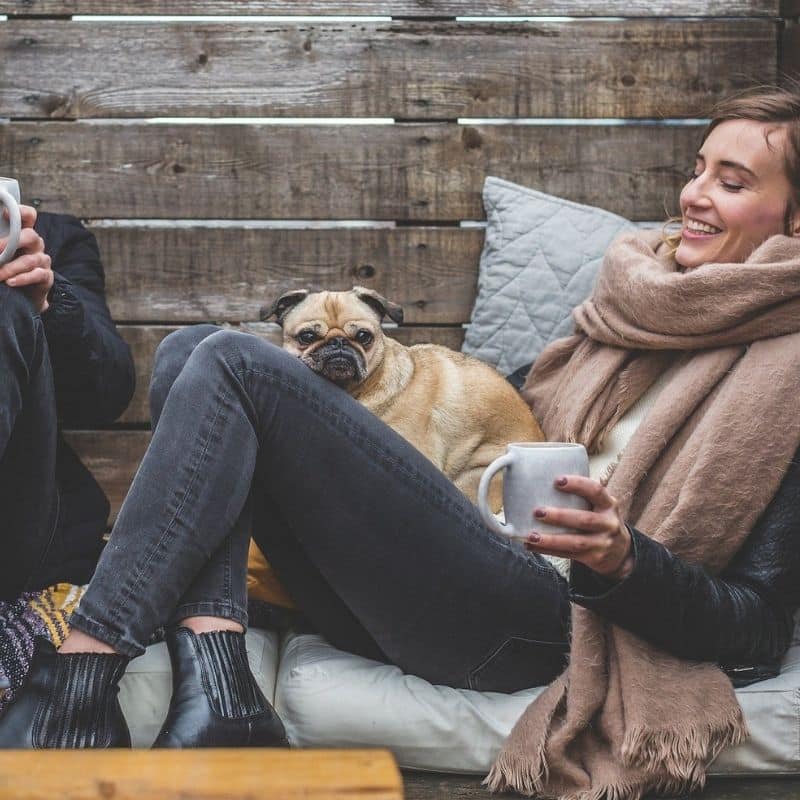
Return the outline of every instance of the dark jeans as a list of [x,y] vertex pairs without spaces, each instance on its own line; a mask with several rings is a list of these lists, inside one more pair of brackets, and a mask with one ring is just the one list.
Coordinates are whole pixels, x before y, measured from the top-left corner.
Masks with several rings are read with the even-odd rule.
[[58,494],[56,482],[56,455],[57,419],[54,384],[42,321],[24,292],[0,282],[0,599],[14,599],[27,588],[33,574],[41,562],[55,532],[58,513]]
[[151,394],[155,431],[88,591],[72,620],[74,626],[132,656],[141,652],[156,626],[195,613],[219,615],[246,623],[246,553],[250,531],[300,607],[320,632],[337,647],[393,664],[436,683],[507,692],[548,682],[563,668],[568,630],[568,585],[548,563],[486,530],[473,506],[425,457],[344,392],[280,349],[250,335],[198,325],[169,336],[158,349]]

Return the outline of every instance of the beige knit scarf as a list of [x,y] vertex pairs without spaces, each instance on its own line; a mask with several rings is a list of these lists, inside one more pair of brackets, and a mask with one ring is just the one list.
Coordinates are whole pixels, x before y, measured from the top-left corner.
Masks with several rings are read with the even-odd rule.
[[[669,364],[677,364],[674,375],[626,447],[608,485],[618,501],[624,518],[690,563],[701,563],[716,574],[731,559],[776,491],[800,441],[800,412],[797,407],[800,361],[800,239],[776,235],[760,246],[745,263],[707,264],[683,274],[659,244],[659,235],[625,235],[610,247],[593,296],[573,312],[578,333],[549,345],[533,367],[523,391],[549,439],[585,443],[591,452],[600,449],[605,434]],[[717,665],[677,659],[585,609],[573,605],[570,665],[529,707],[514,727],[486,781],[493,790],[511,789],[539,797],[622,800],[640,797],[648,791],[679,793],[702,787],[707,766],[723,748],[746,739],[746,726],[730,682]]]

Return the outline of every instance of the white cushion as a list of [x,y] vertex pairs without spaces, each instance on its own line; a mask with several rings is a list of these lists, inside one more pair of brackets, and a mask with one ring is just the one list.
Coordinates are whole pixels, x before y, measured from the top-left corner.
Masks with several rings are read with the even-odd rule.
[[[389,666],[336,650],[319,636],[306,634],[287,637],[282,646],[275,701],[293,745],[308,747],[389,747],[402,767],[436,771],[485,774],[515,722],[541,688],[531,689],[508,695],[437,686]],[[786,656],[780,676],[737,691],[752,735],[747,743],[724,752],[711,767],[710,775],[793,774],[800,773],[800,641],[796,640]]]
[[[155,739],[166,716],[172,689],[171,669],[166,644],[162,642],[149,647],[143,655],[131,661],[120,685],[120,702],[130,730],[133,746],[147,748]],[[246,645],[251,669],[260,688],[271,703],[274,698],[279,645],[278,634],[251,628],[246,635]]]

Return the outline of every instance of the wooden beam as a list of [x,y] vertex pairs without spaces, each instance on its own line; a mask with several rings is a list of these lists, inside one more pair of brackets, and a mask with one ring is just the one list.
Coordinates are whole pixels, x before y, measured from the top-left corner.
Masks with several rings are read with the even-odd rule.
[[766,20],[666,20],[493,23],[414,22],[398,23],[132,23],[11,20],[0,27],[0,107],[4,116],[29,119],[134,118],[190,116],[357,117],[412,119],[583,117],[594,118],[696,117],[702,114],[711,100],[756,83],[775,81],[777,22]]
[[612,125],[487,125],[425,124],[364,126],[164,125],[19,122],[0,126],[0,151],[6,172],[20,179],[24,199],[46,210],[65,210],[83,217],[225,219],[355,219],[436,221],[483,218],[481,191],[486,175],[494,175],[575,201],[601,206],[635,220],[663,219],[667,208],[673,209],[699,142],[700,126]]
[[333,4],[326,0],[195,0],[175,5],[174,0],[6,0],[0,3],[0,13],[45,16],[79,14],[232,15],[368,15],[411,17],[469,16],[561,16],[590,17],[594,16],[661,17],[677,16],[684,17],[779,16],[779,0],[593,0],[586,2],[571,0],[440,0],[394,0],[387,2],[372,0],[350,0]]
[[261,309],[290,288],[344,290],[360,284],[374,289],[404,307],[407,324],[458,324],[469,320],[476,291],[478,265],[484,230],[455,228],[343,228],[333,229],[149,228],[94,228],[106,268],[106,284],[111,313],[118,322],[259,322]]
[[[179,329],[179,326],[120,326],[120,332],[131,348],[136,366],[136,390],[130,405],[118,422],[128,424],[149,424],[150,420],[148,401],[148,389],[153,367],[155,350],[162,340],[170,333]],[[429,343],[441,344],[454,350],[460,350],[463,340],[463,328],[459,326],[436,327],[420,326],[407,326],[386,329],[386,334],[406,345]],[[240,330],[258,335],[279,346],[281,339],[279,327],[273,323],[258,323],[239,326]]]
[[345,800],[349,798],[376,800],[401,800],[403,796],[402,779],[392,755],[382,750],[348,750],[219,749],[215,750],[180,750],[8,751],[0,753],[0,793],[5,800],[48,800],[52,798],[113,798],[117,800],[183,800],[188,797],[212,797],[216,800],[236,800],[240,798],[288,800],[312,797],[316,800]]
[[[108,431],[65,431],[66,441],[76,452],[101,485],[111,504],[110,523],[115,518],[149,442],[150,433],[145,431],[106,430]],[[0,795],[6,800],[2,785],[3,763],[0,759]]]
[[780,11],[781,16],[786,17],[796,17],[800,16],[800,0],[782,0]]
[[800,24],[786,28],[782,36],[781,59],[780,69],[782,73],[795,79],[800,81]]

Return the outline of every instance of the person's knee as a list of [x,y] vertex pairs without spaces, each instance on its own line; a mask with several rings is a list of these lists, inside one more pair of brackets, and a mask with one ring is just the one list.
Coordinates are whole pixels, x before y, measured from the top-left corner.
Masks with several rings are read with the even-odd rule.
[[157,348],[155,353],[153,370],[150,383],[150,401],[151,417],[154,423],[159,417],[168,393],[190,356],[200,342],[219,331],[217,326],[207,324],[190,326],[175,331],[164,338]]
[[258,369],[268,369],[292,358],[287,352],[255,335],[229,329],[219,330],[200,344],[197,348],[193,359],[206,367],[216,364],[224,364],[236,371]]
[[269,374],[294,375],[295,382],[313,374],[307,367],[303,366],[297,358],[281,348],[256,335],[233,330],[220,330],[202,341],[194,350],[182,376],[194,383],[222,378],[224,380],[231,379],[244,386],[250,386],[252,377],[257,374]]

